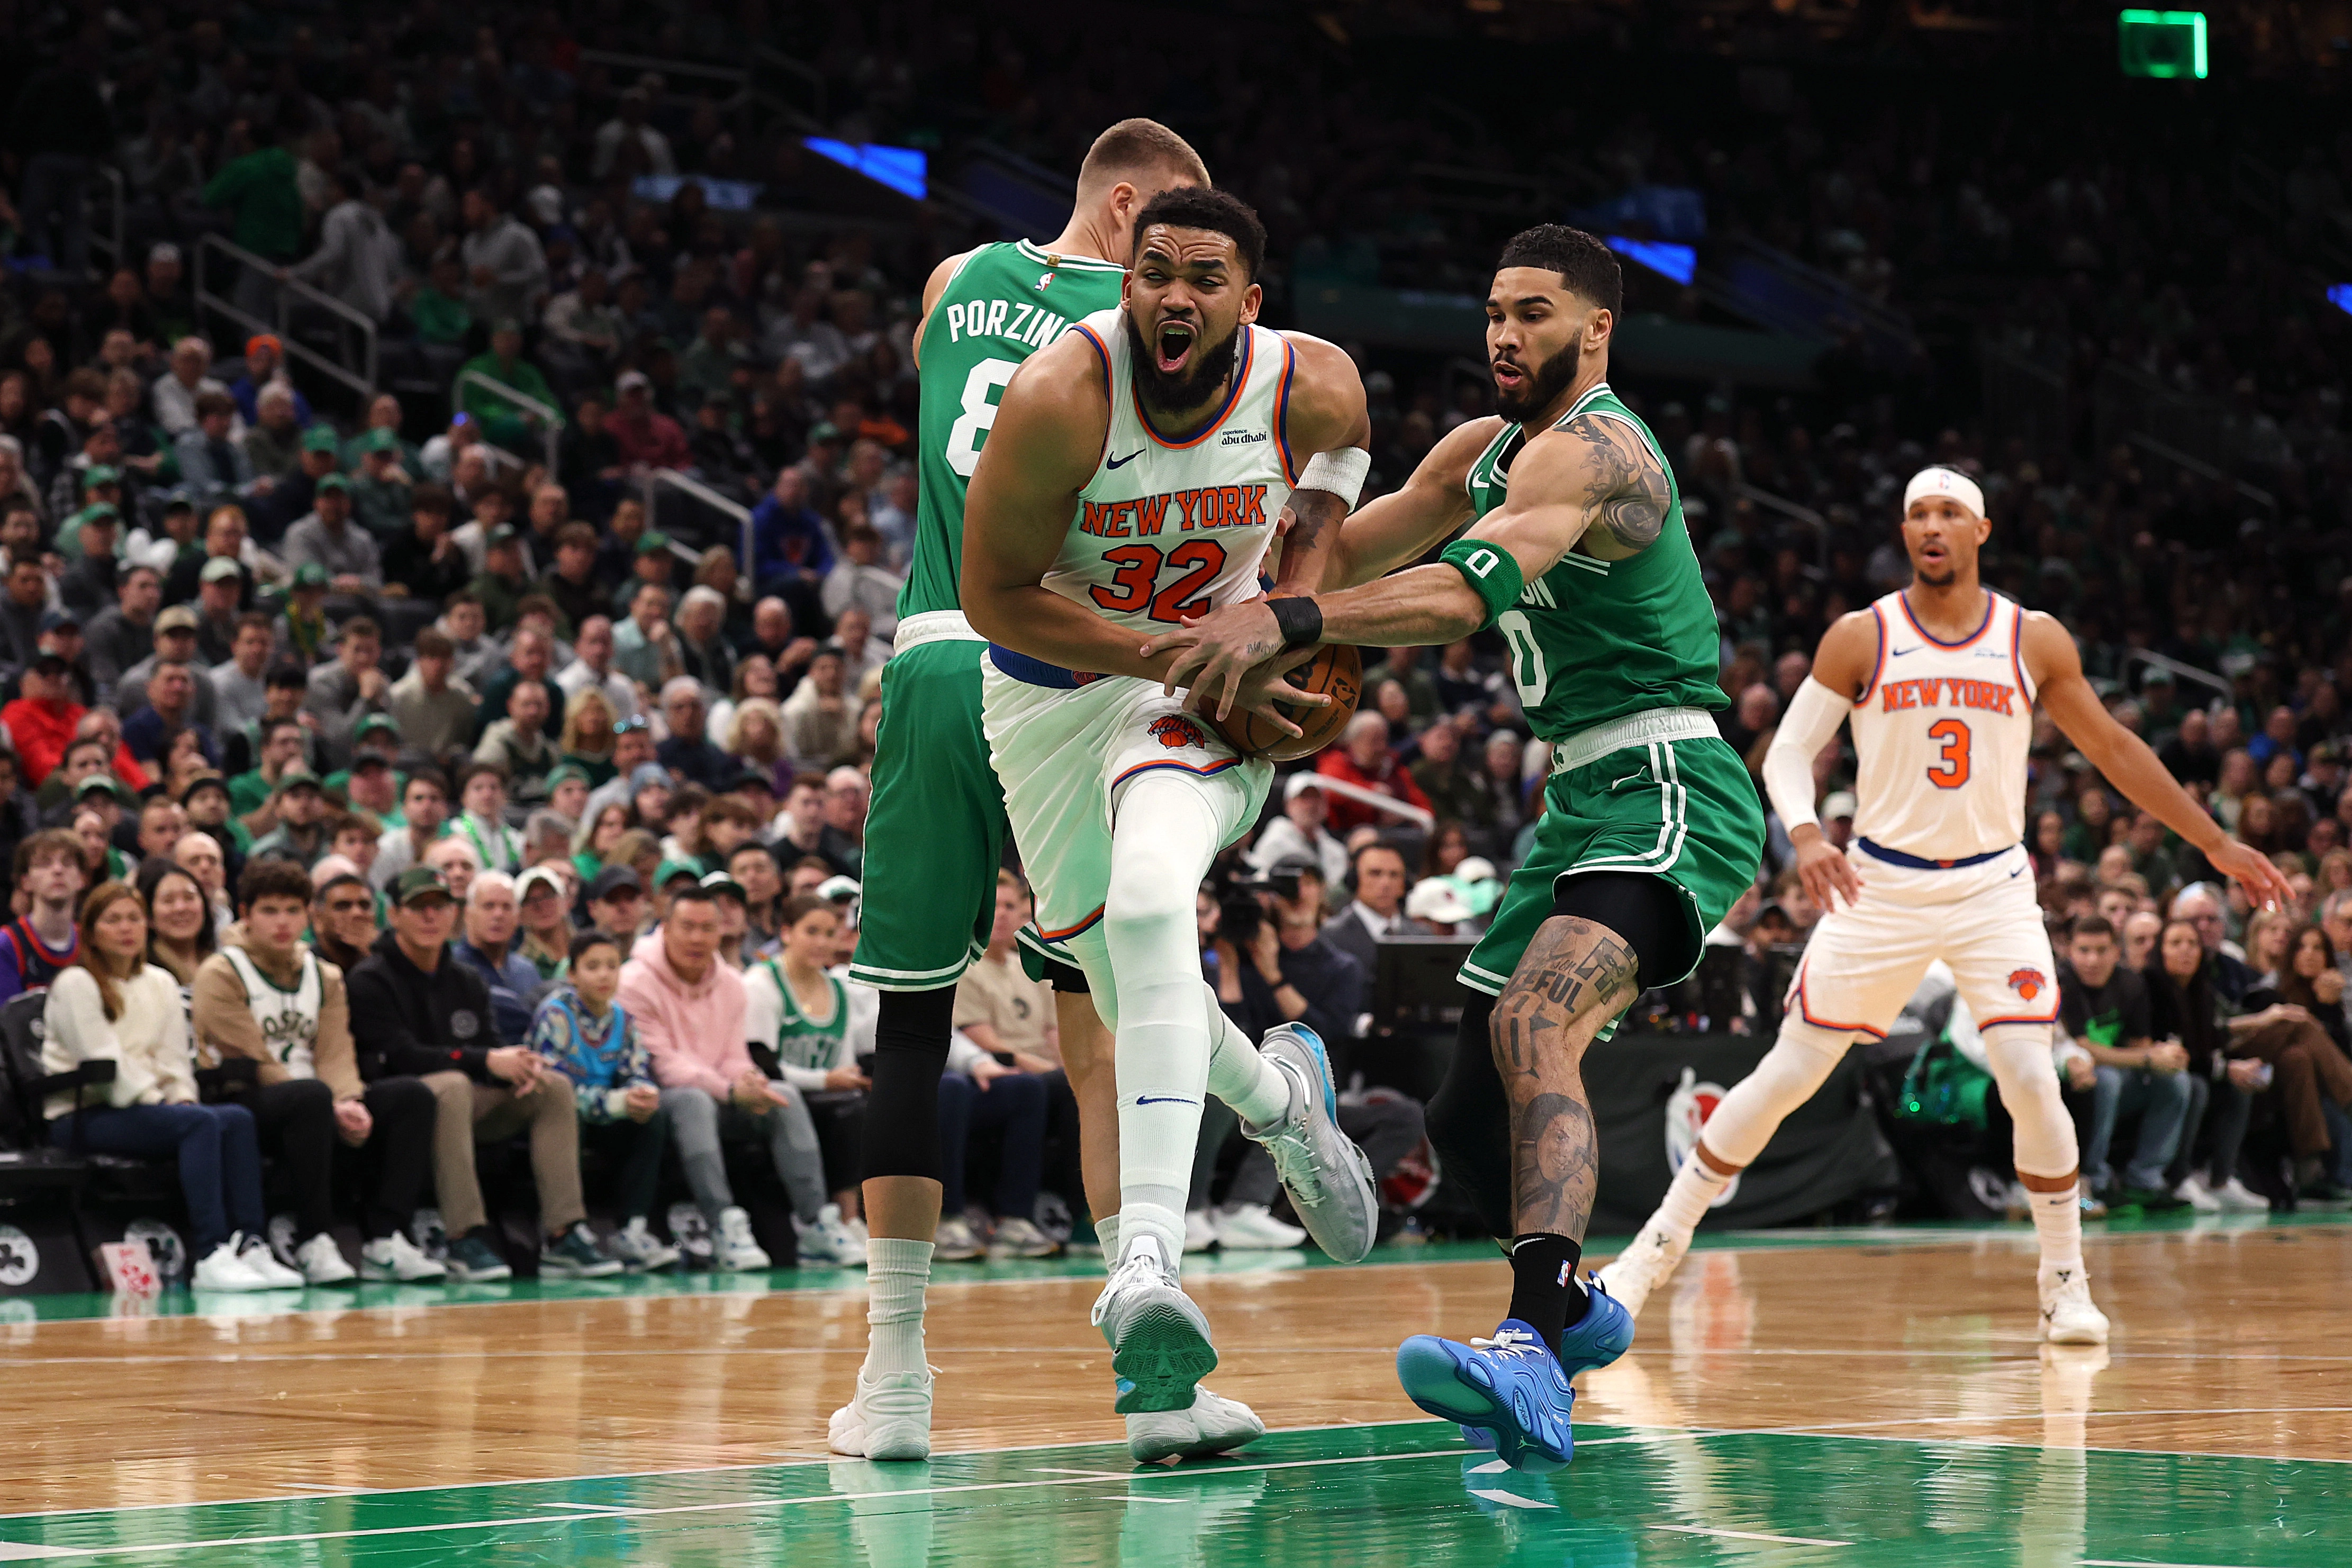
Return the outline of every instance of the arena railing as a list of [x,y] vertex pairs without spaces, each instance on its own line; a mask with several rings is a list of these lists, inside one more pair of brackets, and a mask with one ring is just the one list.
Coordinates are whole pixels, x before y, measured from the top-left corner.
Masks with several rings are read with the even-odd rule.
[[[751,582],[753,573],[751,512],[748,507],[685,474],[672,469],[648,468],[642,475],[643,497],[649,524],[657,517],[657,498],[661,489],[672,490],[718,512],[734,523],[739,538],[739,569],[744,581]],[[691,568],[699,559],[698,554],[672,541],[672,549]]]
[[[272,334],[278,339],[287,356],[353,390],[363,403],[375,393],[378,364],[378,331],[376,324],[351,305],[299,279],[276,277],[278,266],[209,232],[196,244],[194,298],[200,310],[208,310],[245,329],[248,334]],[[359,335],[362,361],[357,371],[328,357],[289,333],[288,323],[290,302],[297,299],[325,311]],[[231,294],[213,292],[208,284],[207,256],[216,250],[231,264],[232,279],[242,269],[258,270],[269,279],[275,304],[275,322],[255,317],[236,303]]]
[[1425,832],[1433,831],[1436,820],[1432,812],[1409,803],[1337,778],[1318,776],[1318,783],[1327,795],[1336,795],[1381,812],[1395,816],[1412,823]]
[[2193,681],[2214,689],[2227,698],[2234,700],[2235,689],[2231,682],[2223,676],[2143,649],[2126,648],[2122,651],[2123,663],[2126,667],[2135,663],[2141,663],[2172,674],[2176,679]]
[[1813,533],[1816,548],[1816,564],[1825,570],[1829,565],[1829,523],[1818,511],[1743,481],[1735,492],[1740,498],[1774,512]]
[[[583,49],[576,57],[583,63],[657,74],[666,78],[690,78],[729,84],[735,90],[714,104],[720,113],[737,115],[741,131],[751,131],[751,111],[753,105],[752,71],[743,68],[714,65],[683,58],[644,56],[616,51]],[[659,97],[665,104],[688,108],[700,101],[695,94],[665,90]]]
[[456,389],[470,384],[477,385],[497,397],[521,407],[540,420],[545,465],[551,476],[559,466],[561,434],[566,423],[561,410],[480,371],[462,369],[453,384],[452,402],[457,403]]

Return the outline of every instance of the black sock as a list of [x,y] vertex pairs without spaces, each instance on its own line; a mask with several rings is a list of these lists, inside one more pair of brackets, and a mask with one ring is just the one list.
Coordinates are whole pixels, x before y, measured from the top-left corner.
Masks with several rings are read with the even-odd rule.
[[1550,1233],[1534,1233],[1515,1238],[1509,1256],[1515,1281],[1508,1315],[1528,1323],[1555,1352],[1567,1327],[1582,1320],[1590,1307],[1589,1294],[1575,1276],[1581,1251],[1580,1242]]

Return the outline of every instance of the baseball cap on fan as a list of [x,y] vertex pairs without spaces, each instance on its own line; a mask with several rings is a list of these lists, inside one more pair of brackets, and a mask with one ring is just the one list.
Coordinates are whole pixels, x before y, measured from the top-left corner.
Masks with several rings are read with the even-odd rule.
[[1922,498],[1937,497],[1950,497],[1976,517],[1986,517],[1984,497],[1981,486],[1968,476],[1949,467],[1936,465],[1922,470],[1912,477],[1906,486],[1904,497],[1904,513],[1907,517],[1912,507]]

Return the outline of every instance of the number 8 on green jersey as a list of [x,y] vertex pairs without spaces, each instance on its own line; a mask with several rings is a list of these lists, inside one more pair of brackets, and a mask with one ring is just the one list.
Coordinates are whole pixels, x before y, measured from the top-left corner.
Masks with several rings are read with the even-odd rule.
[[981,727],[981,656],[986,647],[962,615],[958,594],[966,490],[1006,384],[1024,360],[1086,315],[1119,303],[1124,267],[1091,257],[1057,256],[1023,241],[982,246],[965,258],[926,318],[918,351],[921,395],[918,431],[919,517],[913,558],[900,598],[893,658],[886,665],[866,841],[861,925],[851,977],[882,990],[923,991],[951,986],[985,946],[993,919],[995,879],[1007,831],[1003,795]]

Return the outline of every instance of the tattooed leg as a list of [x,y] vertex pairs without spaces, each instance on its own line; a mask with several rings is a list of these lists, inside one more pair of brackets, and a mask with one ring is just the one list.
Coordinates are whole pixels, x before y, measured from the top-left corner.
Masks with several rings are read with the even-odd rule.
[[1540,926],[1494,1011],[1491,1030],[1495,1059],[1510,1110],[1514,1229],[1522,1236],[1544,1232],[1580,1242],[1595,1199],[1598,1154],[1594,1124],[1580,1074],[1581,1057],[1594,1036],[1637,996],[1639,960],[1633,948],[1609,927],[1579,916],[1555,915]]

